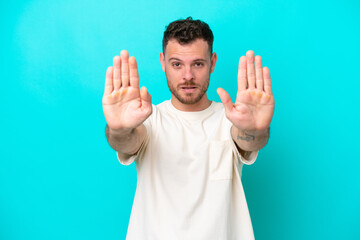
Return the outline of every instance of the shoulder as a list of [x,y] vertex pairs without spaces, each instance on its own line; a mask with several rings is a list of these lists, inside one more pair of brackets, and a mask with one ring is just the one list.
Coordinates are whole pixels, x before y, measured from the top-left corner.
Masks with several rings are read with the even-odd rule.
[[214,108],[214,112],[224,112],[225,108],[224,110],[224,105],[222,103],[213,101],[214,106],[213,110]]
[[148,119],[147,118],[147,122],[152,122],[158,120],[160,116],[167,112],[169,99],[166,101],[165,101],[155,105],[153,103],[152,106],[152,113]]
[[165,100],[167,101],[164,101],[156,105],[153,106],[158,110],[163,111],[167,110],[168,106],[170,102],[170,100]]
[[224,118],[225,116],[225,109],[223,104],[222,103],[213,101],[211,111],[211,116],[213,116],[217,118]]
[[156,118],[156,116],[163,114],[165,112],[167,112],[168,108],[169,100],[165,100],[167,101],[164,101],[160,103],[155,105],[156,104],[152,104],[152,111],[153,109],[152,113],[151,118]]
[[227,130],[232,126],[232,124],[228,119],[226,116],[225,111],[225,109],[223,103],[214,101],[213,104],[212,114],[211,115],[213,120],[219,123],[221,127]]

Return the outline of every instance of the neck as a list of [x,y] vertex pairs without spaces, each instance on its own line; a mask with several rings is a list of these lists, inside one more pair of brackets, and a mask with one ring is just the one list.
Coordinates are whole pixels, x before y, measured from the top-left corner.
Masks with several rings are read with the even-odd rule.
[[207,108],[211,105],[211,102],[207,97],[205,93],[203,97],[199,102],[192,104],[184,104],[179,101],[174,95],[172,95],[171,102],[173,106],[177,109],[181,111],[192,112],[205,110]]

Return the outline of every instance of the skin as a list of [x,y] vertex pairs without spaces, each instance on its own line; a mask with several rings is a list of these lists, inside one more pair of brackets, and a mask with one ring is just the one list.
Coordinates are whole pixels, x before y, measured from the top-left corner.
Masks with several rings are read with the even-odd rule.
[[[122,50],[120,56],[115,56],[113,60],[113,66],[108,68],[106,75],[105,88],[103,99],[103,109],[107,124],[107,135],[110,145],[120,154],[133,154],[137,152],[146,136],[146,130],[143,123],[152,113],[151,97],[145,87],[140,90],[137,64],[135,57],[129,57],[127,50]],[[238,90],[235,103],[232,103],[230,96],[224,89],[220,88],[217,91],[225,108],[226,117],[232,122],[231,135],[241,154],[246,157],[250,151],[261,149],[267,142],[269,135],[269,128],[274,110],[274,98],[272,94],[271,82],[269,69],[262,66],[262,60],[260,56],[254,56],[254,52],[250,50],[239,59],[238,80]],[[214,70],[217,59],[216,53],[210,54],[207,42],[200,38],[188,44],[182,45],[175,40],[169,40],[164,53],[160,53],[160,61],[162,68],[166,75],[172,95],[171,101],[175,108],[184,111],[200,111],[206,109],[211,103],[206,93],[209,82],[210,75]]]
[[134,57],[129,57],[128,51],[124,50],[120,52],[120,56],[113,57],[113,66],[108,67],[106,75],[105,85],[105,89],[102,101],[104,115],[107,122],[106,134],[111,147],[120,154],[130,155],[137,152],[146,135],[146,128],[142,123],[150,116],[152,112],[151,97],[146,88],[142,87],[140,91],[139,86],[139,81],[138,70],[136,60]]
[[[217,58],[216,53],[210,54],[207,42],[202,39],[198,39],[190,44],[182,45],[175,40],[169,40],[165,53],[160,53],[160,61],[162,68],[166,75],[169,88],[172,93],[171,101],[174,107],[182,111],[200,111],[205,109],[212,103],[207,97],[206,93],[209,83],[210,75],[214,70]],[[190,92],[185,89],[189,86],[195,88]]]
[[257,150],[263,148],[267,143],[269,136],[269,129],[274,110],[275,103],[272,91],[270,73],[268,67],[262,67],[262,58],[259,56],[254,57],[254,52],[250,50],[246,54],[246,56],[242,56],[239,61],[238,78],[238,89],[235,103],[232,103],[230,96],[224,89],[220,88],[217,91],[225,108],[227,118],[233,123],[231,133],[234,140],[243,156],[247,156],[248,152]]

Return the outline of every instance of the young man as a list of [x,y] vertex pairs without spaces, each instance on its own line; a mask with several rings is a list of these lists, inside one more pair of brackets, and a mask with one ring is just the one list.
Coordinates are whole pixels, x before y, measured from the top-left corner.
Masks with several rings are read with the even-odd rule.
[[254,51],[249,51],[239,60],[238,91],[234,105],[228,93],[220,87],[217,91],[223,104],[210,101],[207,96],[210,75],[214,70],[217,59],[217,54],[212,52],[213,35],[208,25],[202,21],[189,19],[171,22],[164,33],[163,44],[163,51],[160,55],[160,61],[172,95],[171,99],[156,106],[151,104],[151,97],[144,86],[140,91],[136,60],[124,50],[113,59],[113,67],[109,67],[106,74],[105,92],[103,98],[103,109],[107,124],[107,135],[109,143],[116,152],[121,163],[127,165],[135,161],[137,170],[137,186],[127,234],[127,239],[247,239],[254,239],[253,230],[241,181],[242,164],[253,164],[259,151],[267,142],[269,135],[269,128],[274,109],[274,99],[272,95],[269,69],[262,66],[261,56],[254,56]]

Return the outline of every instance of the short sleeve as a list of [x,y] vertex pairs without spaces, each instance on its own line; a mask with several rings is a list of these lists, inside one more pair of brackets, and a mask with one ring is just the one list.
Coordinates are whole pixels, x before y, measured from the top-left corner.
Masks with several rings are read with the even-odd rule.
[[146,147],[147,146],[149,137],[148,134],[147,135],[144,141],[141,145],[139,149],[136,154],[131,155],[127,154],[123,154],[118,152],[116,152],[117,156],[118,159],[121,164],[127,166],[134,162],[134,161],[138,161],[142,154],[143,154],[144,150]]
[[141,158],[143,154],[149,143],[150,136],[152,131],[152,122],[154,121],[153,118],[155,118],[157,114],[157,110],[156,106],[152,105],[153,111],[149,118],[144,121],[144,123],[143,123],[146,128],[146,136],[137,153],[132,155],[119,153],[119,152],[116,153],[118,159],[121,164],[127,166],[134,162],[134,161],[138,162]]
[[248,157],[246,158],[240,154],[236,145],[234,141],[232,139],[231,141],[233,146],[232,146],[235,157],[237,160],[238,161],[246,165],[250,165],[254,163],[256,161],[258,154],[259,150],[255,151],[252,151]]

